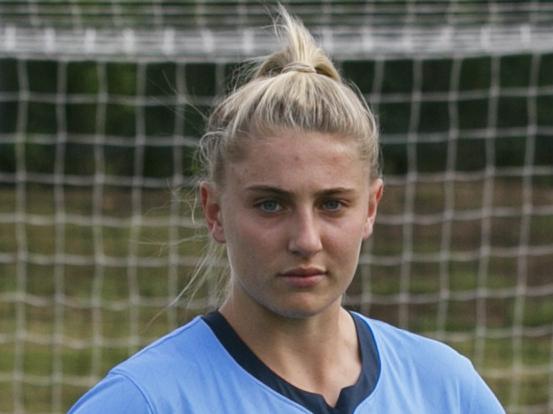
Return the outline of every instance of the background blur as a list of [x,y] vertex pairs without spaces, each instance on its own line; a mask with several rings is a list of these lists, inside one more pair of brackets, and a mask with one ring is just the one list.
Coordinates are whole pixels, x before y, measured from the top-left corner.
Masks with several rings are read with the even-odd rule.
[[[267,11],[272,2],[247,1],[89,0],[0,0],[0,413],[62,413],[109,368],[155,338],[216,305],[212,286],[206,286],[186,311],[184,299],[149,321],[179,294],[206,243],[201,220],[194,221],[191,190],[197,176],[191,157],[213,99],[227,91],[238,64],[245,58],[268,53],[276,47]],[[472,359],[510,413],[553,413],[553,1],[283,1],[291,12],[301,16],[336,62],[343,75],[357,85],[377,115],[381,126],[386,189],[374,237],[364,248],[359,272],[346,300],[349,306],[366,314],[445,341]]]

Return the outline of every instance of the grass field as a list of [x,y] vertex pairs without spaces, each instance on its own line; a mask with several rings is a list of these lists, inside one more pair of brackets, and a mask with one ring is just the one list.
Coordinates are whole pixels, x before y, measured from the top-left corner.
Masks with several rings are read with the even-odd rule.
[[[171,202],[170,190],[143,190],[140,194],[117,188],[104,188],[100,204],[95,204],[91,188],[64,187],[57,194],[52,187],[27,184],[24,188],[0,187],[0,412],[63,412],[110,367],[155,338],[213,305],[209,285],[197,298],[191,311],[185,311],[184,302],[162,311],[184,285],[204,242],[191,227],[189,204]],[[530,412],[520,407],[536,406],[534,413],[550,413],[553,354],[553,297],[551,290],[553,215],[542,213],[553,206],[552,183],[534,181],[530,201],[535,213],[525,216],[521,211],[524,189],[520,178],[494,182],[493,194],[485,195],[482,181],[457,182],[448,191],[442,182],[418,182],[413,194],[401,183],[388,185],[374,237],[365,248],[361,266],[347,298],[349,307],[398,325],[444,339],[473,360],[510,412]],[[491,196],[491,209],[482,214],[482,200]],[[403,211],[412,202],[412,221]],[[519,247],[526,241],[526,255]],[[152,323],[152,317],[163,311]],[[442,214],[449,209],[451,216]]]

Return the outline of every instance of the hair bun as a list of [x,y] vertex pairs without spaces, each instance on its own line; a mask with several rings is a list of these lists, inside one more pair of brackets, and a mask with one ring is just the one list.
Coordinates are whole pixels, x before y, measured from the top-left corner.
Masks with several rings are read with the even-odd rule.
[[310,73],[316,74],[317,72],[314,66],[313,65],[300,62],[293,62],[284,66],[281,73],[285,73],[295,71],[295,72]]

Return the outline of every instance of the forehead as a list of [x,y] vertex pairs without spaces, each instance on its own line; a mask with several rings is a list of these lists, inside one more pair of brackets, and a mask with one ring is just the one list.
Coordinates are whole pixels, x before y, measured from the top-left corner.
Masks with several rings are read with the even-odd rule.
[[250,138],[244,143],[243,156],[237,161],[229,163],[226,173],[227,183],[233,182],[239,185],[245,185],[250,184],[254,181],[260,184],[268,184],[288,189],[307,187],[316,187],[320,189],[326,187],[351,187],[367,180],[368,172],[365,163],[359,155],[356,142],[352,138],[329,134],[310,132],[288,132],[258,139]]

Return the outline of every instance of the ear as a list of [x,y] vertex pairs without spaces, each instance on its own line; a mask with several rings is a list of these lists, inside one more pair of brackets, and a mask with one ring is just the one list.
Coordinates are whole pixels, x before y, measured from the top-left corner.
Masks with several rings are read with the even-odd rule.
[[209,232],[215,241],[221,243],[225,243],[224,231],[221,214],[221,209],[219,199],[219,195],[216,188],[211,184],[207,182],[202,182],[199,189],[202,208]]
[[368,213],[365,224],[364,223],[363,238],[364,240],[368,239],[372,234],[375,221],[377,213],[378,206],[383,194],[383,182],[380,178],[375,180],[371,185],[369,198]]

